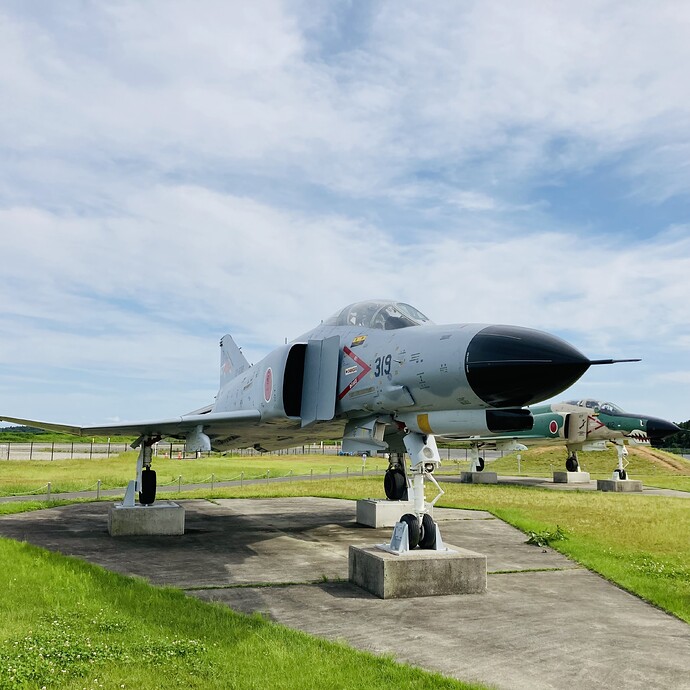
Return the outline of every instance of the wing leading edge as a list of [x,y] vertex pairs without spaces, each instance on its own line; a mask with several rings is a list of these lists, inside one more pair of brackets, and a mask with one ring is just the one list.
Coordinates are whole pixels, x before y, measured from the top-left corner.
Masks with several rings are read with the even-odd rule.
[[78,426],[18,418],[0,415],[0,421],[4,421],[53,431],[81,436],[115,434],[144,436],[185,436],[201,424],[206,432],[219,433],[238,426],[259,424],[261,417],[259,410],[241,410],[239,411],[186,415],[160,420],[126,423],[117,423],[95,426]]

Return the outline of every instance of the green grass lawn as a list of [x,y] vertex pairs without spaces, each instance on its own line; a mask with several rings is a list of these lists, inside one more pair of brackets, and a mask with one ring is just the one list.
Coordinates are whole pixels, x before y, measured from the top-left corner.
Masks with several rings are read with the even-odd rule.
[[[344,472],[361,473],[362,465],[361,458],[319,454],[299,455],[265,455],[252,457],[221,456],[181,459],[160,456],[154,458],[153,466],[156,470],[159,485],[174,484],[182,476],[182,483],[209,482],[212,474],[216,482],[240,479],[241,474],[247,479],[264,477],[268,471],[271,477],[291,475],[295,477]],[[50,481],[52,493],[95,489],[97,480],[101,480],[101,489],[124,487],[134,474],[137,453],[133,451],[109,458],[0,461],[0,496],[23,494],[39,491]],[[655,450],[631,448],[628,471],[631,477],[653,486],[690,490],[690,463],[679,456]],[[528,476],[550,476],[552,469],[564,469],[564,449],[560,447],[543,447],[521,452],[521,474]],[[580,453],[582,465],[595,477],[609,477],[617,463],[615,451]],[[517,456],[513,453],[490,463],[487,468],[502,475],[518,475]],[[468,468],[468,463],[445,461],[440,471],[455,474]],[[380,458],[369,458],[366,463],[366,469],[384,471],[387,462]],[[661,461],[667,456],[672,465]]]
[[64,557],[24,543],[0,539],[0,592],[0,688],[257,688],[478,688],[368,654],[276,625],[260,617],[238,614],[223,606],[201,602],[170,588],[155,588],[138,579],[119,575],[73,558]]
[[[690,490],[690,463],[681,456],[657,449],[642,447],[629,447],[627,472],[630,478],[642,480],[645,485],[662,486],[684,490]],[[543,446],[534,447],[520,453],[520,464],[518,469],[517,453],[512,453],[486,464],[488,469],[501,475],[519,475],[541,477],[550,477],[554,471],[565,471],[566,446]],[[617,453],[612,447],[602,451],[580,452],[578,456],[582,470],[590,473],[593,478],[610,478],[617,465]]]
[[[194,459],[181,459],[156,456],[153,463],[159,485],[176,483],[181,475],[183,483],[210,482],[212,474],[216,482],[240,479],[242,472],[245,479],[263,477],[269,471],[271,477],[286,476],[308,476],[312,473],[320,474],[352,472],[361,474],[362,460],[358,457],[313,454],[309,455],[265,455],[252,457],[213,456]],[[98,479],[102,482],[101,489],[123,488],[134,475],[137,453],[133,451],[109,458],[44,460],[11,460],[0,461],[0,496],[26,494],[37,491],[50,482],[52,493],[86,490],[94,490]],[[372,458],[366,461],[366,470],[378,469],[383,471],[387,465],[385,461],[377,458]]]

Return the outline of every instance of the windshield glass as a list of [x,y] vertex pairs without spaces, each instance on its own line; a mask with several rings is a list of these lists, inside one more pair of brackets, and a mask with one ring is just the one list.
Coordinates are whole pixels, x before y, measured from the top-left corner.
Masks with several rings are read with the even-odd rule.
[[357,326],[385,330],[392,330],[419,325],[432,322],[418,310],[410,305],[393,301],[375,300],[370,300],[349,305],[325,321],[325,325],[338,326]]
[[623,413],[623,410],[618,406],[612,403],[608,402],[604,402],[599,405],[600,411],[611,414],[618,414]]
[[581,407],[585,407],[611,414],[620,414],[625,412],[618,406],[609,402],[604,402],[593,399],[584,399],[577,401],[568,401],[568,404],[576,405]]

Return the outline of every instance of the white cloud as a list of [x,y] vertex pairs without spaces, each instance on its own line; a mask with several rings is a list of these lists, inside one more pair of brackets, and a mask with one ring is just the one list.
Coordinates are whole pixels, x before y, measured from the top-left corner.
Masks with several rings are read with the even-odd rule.
[[[690,12],[683,3],[503,3],[406,3],[382,2],[364,11],[349,4],[319,6],[266,1],[239,6],[225,3],[85,3],[78,10],[56,5],[39,15],[23,4],[5,7],[0,25],[0,83],[7,106],[0,110],[0,211],[1,253],[0,360],[5,401],[32,407],[16,386],[21,379],[34,390],[37,369],[60,385],[77,371],[88,395],[107,390],[114,410],[74,395],[65,411],[126,418],[156,400],[180,396],[183,387],[204,399],[179,401],[183,409],[204,403],[216,382],[215,338],[230,329],[252,360],[349,302],[375,296],[400,297],[440,321],[500,321],[564,332],[589,354],[603,356],[645,355],[645,381],[679,364],[690,343],[687,279],[690,269],[687,218],[661,236],[644,227],[627,240],[620,225],[608,235],[588,232],[540,201],[534,180],[559,181],[558,175],[610,163],[636,180],[629,193],[656,202],[675,196],[687,201],[690,89],[683,70],[690,58],[687,34]],[[147,379],[133,402],[112,382],[113,373],[124,380]],[[669,404],[682,405],[680,390]],[[60,398],[49,391],[45,405]]]

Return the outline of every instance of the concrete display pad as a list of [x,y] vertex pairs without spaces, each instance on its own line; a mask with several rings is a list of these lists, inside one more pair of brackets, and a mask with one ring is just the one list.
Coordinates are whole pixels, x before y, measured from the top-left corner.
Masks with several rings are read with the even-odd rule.
[[[392,527],[400,520],[401,516],[407,513],[412,513],[414,509],[413,501],[393,501],[382,499],[359,499],[356,504],[356,523],[375,528]],[[433,518],[433,507],[429,507],[428,511]]]
[[643,492],[643,485],[641,480],[617,480],[609,479],[607,480],[597,480],[597,490],[607,492]]
[[590,474],[586,472],[553,471],[553,479],[554,483],[590,483]]
[[461,472],[460,479],[461,483],[490,484],[498,484],[498,478],[496,473],[492,472],[480,471],[482,472]]
[[485,555],[446,544],[448,551],[436,551],[417,549],[398,555],[381,550],[374,546],[349,546],[349,581],[382,599],[419,597],[458,594],[480,594],[486,592],[487,582],[487,560]]
[[239,612],[259,612],[276,622],[453,677],[507,690],[599,689],[604,688],[690,690],[690,627],[597,576],[550,549],[527,545],[525,535],[486,512],[436,508],[435,516],[446,542],[487,555],[488,585],[486,593],[405,599],[380,599],[349,582],[349,545],[364,546],[390,540],[392,530],[363,528],[355,523],[355,502],[335,499],[288,498],[284,499],[234,499],[181,501],[186,511],[186,534],[179,536],[126,536],[113,540],[106,531],[107,503],[84,503],[0,517],[0,535],[85,559],[117,572],[144,577],[154,584],[175,586],[200,599],[222,603]]
[[108,513],[108,533],[112,536],[147,535],[183,535],[185,528],[185,509],[177,503],[170,501],[161,501],[148,506],[139,505],[128,507],[118,503],[110,505]]

